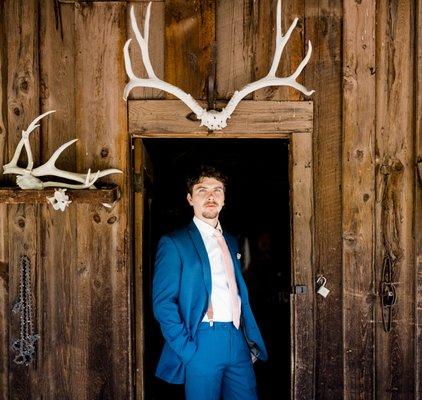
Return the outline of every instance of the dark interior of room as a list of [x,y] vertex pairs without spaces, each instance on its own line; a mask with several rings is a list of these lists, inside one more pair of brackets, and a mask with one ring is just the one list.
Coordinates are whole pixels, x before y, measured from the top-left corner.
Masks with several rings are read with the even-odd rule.
[[269,358],[268,362],[256,361],[255,366],[260,400],[290,398],[290,308],[289,301],[290,273],[290,221],[288,167],[288,140],[226,139],[144,139],[144,144],[153,166],[153,179],[145,181],[144,254],[144,289],[145,363],[145,394],[147,400],[184,399],[183,385],[170,385],[155,377],[154,373],[161,351],[163,340],[159,326],[152,313],[151,289],[155,249],[160,236],[172,230],[189,223],[192,217],[192,210],[186,200],[185,177],[192,168],[202,163],[214,165],[223,171],[229,178],[226,190],[226,204],[220,216],[222,227],[237,236],[243,248],[243,272],[249,291],[250,303],[268,350]]

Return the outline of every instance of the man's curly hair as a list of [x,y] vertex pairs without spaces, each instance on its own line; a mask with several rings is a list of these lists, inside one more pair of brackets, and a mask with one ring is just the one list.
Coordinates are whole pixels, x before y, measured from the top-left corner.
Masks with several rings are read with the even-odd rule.
[[207,165],[202,165],[194,170],[186,179],[186,184],[188,193],[192,194],[193,186],[201,182],[205,178],[213,178],[223,183],[225,189],[227,184],[228,179],[226,175],[222,172],[213,166]]

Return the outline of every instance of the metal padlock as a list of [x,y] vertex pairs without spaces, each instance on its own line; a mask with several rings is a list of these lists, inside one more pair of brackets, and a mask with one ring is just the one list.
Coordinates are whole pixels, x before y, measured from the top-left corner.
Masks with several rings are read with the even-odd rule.
[[325,298],[327,297],[330,291],[329,289],[325,287],[326,281],[327,281],[325,277],[323,276],[322,276],[318,278],[317,283],[322,282],[320,286],[316,292]]

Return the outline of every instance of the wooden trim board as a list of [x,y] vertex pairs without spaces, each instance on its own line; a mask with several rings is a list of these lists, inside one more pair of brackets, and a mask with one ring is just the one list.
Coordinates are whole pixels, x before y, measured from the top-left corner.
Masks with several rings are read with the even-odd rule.
[[[32,203],[30,204],[48,203],[47,197],[51,197],[54,195],[55,189],[51,188],[40,190],[25,190],[15,187],[5,187],[0,189],[0,203],[13,204]],[[120,197],[120,191],[118,185],[111,185],[108,187],[100,187],[94,190],[88,189],[67,189],[66,194],[72,202],[83,203],[111,203],[118,200]]]
[[[294,102],[270,101],[242,101],[228,121],[228,126],[221,131],[210,131],[205,127],[201,127],[199,121],[191,117],[192,112],[186,105],[179,100],[130,100],[128,104],[129,114],[129,133],[134,137],[172,137],[176,138],[195,137],[205,137],[216,138],[220,137],[235,138],[250,138],[254,137],[277,138],[287,137],[293,133],[302,132],[311,133],[313,124],[313,102],[309,101]],[[224,107],[224,103],[217,103],[217,107]]]

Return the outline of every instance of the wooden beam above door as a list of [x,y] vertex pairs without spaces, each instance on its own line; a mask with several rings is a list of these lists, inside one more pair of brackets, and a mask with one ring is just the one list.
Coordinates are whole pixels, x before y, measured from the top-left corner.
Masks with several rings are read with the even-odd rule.
[[[134,137],[156,137],[162,135],[166,137],[206,137],[249,138],[259,134],[269,138],[287,137],[296,132],[312,132],[313,116],[313,101],[242,101],[228,122],[228,126],[222,131],[210,131],[205,127],[201,127],[199,122],[195,117],[190,120],[191,110],[178,100],[129,100],[129,133]],[[226,103],[220,102],[217,107],[224,107]]]

